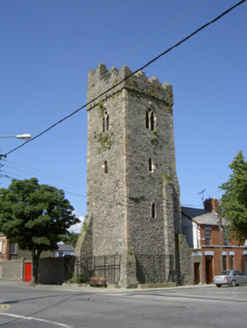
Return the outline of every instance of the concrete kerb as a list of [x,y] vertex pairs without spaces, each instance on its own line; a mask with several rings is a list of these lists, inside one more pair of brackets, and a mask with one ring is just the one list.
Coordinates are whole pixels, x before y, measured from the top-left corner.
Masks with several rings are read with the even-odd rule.
[[8,285],[22,287],[34,288],[54,290],[75,291],[98,293],[129,293],[148,292],[153,291],[176,290],[183,289],[206,288],[213,288],[216,286],[213,284],[187,285],[181,286],[161,287],[153,288],[155,287],[144,288],[144,286],[141,288],[116,288],[115,285],[111,285],[106,288],[102,287],[92,287],[87,284],[73,284],[65,283],[62,285],[37,284],[35,287],[26,282],[17,282],[1,281],[0,279],[0,284]]

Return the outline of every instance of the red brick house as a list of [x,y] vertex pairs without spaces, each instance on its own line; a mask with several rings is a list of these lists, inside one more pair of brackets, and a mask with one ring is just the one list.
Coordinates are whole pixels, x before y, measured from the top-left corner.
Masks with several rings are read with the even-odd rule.
[[[28,250],[22,250],[20,249],[18,244],[14,243],[10,244],[4,234],[0,232],[0,261],[7,260],[13,260],[22,258],[31,259],[31,252]],[[52,257],[54,256],[54,252],[50,251],[46,251],[41,253],[41,258],[46,257]]]
[[0,261],[7,260],[9,260],[9,246],[6,238],[0,231]]
[[[191,249],[191,256],[194,275],[194,284],[205,283],[212,283],[213,276],[226,269],[234,269],[241,270],[247,273],[247,242],[243,245],[239,246],[237,241],[233,237],[229,240],[227,239],[224,227],[227,223],[227,219],[221,218],[221,229],[218,215],[217,200],[213,198],[205,200],[204,205],[204,209],[200,209],[185,207],[181,207],[182,217],[182,230]],[[222,262],[221,259],[221,253],[222,255]]]

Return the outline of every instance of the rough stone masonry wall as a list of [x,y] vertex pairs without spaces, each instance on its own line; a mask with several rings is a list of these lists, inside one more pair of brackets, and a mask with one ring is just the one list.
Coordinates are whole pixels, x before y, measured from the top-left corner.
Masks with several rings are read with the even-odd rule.
[[[179,234],[181,225],[179,185],[176,174],[172,108],[173,102],[173,95],[172,86],[167,83],[162,84],[155,78],[148,79],[143,72],[139,72],[130,78],[122,82],[120,82],[132,73],[126,65],[119,72],[115,67],[108,71],[102,62],[96,71],[89,72],[88,83],[88,138],[88,163],[87,199],[88,205],[87,216],[92,217],[92,241],[93,255],[113,254],[130,249],[135,253],[160,254],[172,255],[175,263],[171,264],[170,257],[165,267],[169,270],[173,269],[178,270],[176,258],[177,254],[175,236]],[[149,107],[156,116],[155,129],[152,131],[146,128],[146,111]],[[110,126],[108,131],[102,132],[102,117],[107,110],[110,120]],[[155,203],[155,218],[151,217],[151,203]],[[153,162],[153,172],[149,172],[148,163],[150,157]],[[116,87],[97,99],[93,99],[112,87]],[[108,172],[104,173],[104,164],[107,160]],[[81,238],[82,245],[85,239]]]
[[71,279],[73,275],[73,265],[75,261],[75,257],[73,256],[67,256],[63,257],[54,258],[50,257],[46,258],[41,258],[39,262],[39,266],[38,283],[43,284],[61,284]]
[[[127,140],[127,178],[128,212],[128,217],[130,228],[130,247],[136,252],[145,254],[160,253],[165,253],[164,242],[164,227],[163,198],[162,172],[167,169],[169,155],[165,157],[166,147],[162,139],[162,134],[167,132],[167,126],[160,125],[159,113],[165,108],[161,108],[161,104],[155,102],[151,96],[140,93],[140,91],[134,91],[127,89],[126,94]],[[153,109],[157,119],[157,127],[153,132],[145,127],[146,120],[146,112],[149,107]],[[151,204],[155,202],[156,211],[155,218],[151,218]],[[154,168],[152,173],[149,170],[149,158],[152,158]],[[165,140],[169,143],[169,139],[168,135]]]
[[0,261],[0,280],[9,281],[23,281],[24,265],[24,258],[20,258],[22,259],[14,260]]
[[93,238],[93,220],[92,215],[86,215],[81,231],[79,235],[77,243],[75,249],[75,254],[79,261],[82,256],[92,256],[93,254],[93,246],[92,242]]
[[[126,88],[125,96],[127,124],[127,173],[128,211],[130,247],[135,253],[150,254],[167,254],[165,267],[167,268],[166,280],[177,280],[178,263],[175,238],[180,232],[180,200],[179,187],[176,173],[172,107],[173,100],[172,87],[167,83],[162,86],[157,79],[153,78],[149,80],[141,73],[135,81],[132,77],[133,86]],[[146,128],[146,112],[149,108],[154,112],[155,118],[155,130],[150,130]],[[154,203],[156,208],[155,218],[151,218],[151,204]],[[152,173],[149,170],[148,159],[152,157],[153,167]]]
[[[93,219],[92,227],[93,233],[93,237],[92,241],[93,247],[93,256],[114,254],[121,251],[120,246],[123,246],[124,232],[125,204],[124,193],[125,188],[124,151],[124,127],[123,123],[124,119],[123,107],[121,93],[119,89],[103,97],[88,108],[88,160],[87,165],[88,169],[87,184],[87,196],[88,208],[87,215],[92,215]],[[106,88],[108,88],[116,83],[116,78],[114,74],[105,78],[97,76],[98,71],[89,73],[88,92],[88,101],[90,101],[91,97],[99,94]],[[102,117],[106,110],[109,117],[110,126],[108,131],[102,132]],[[108,173],[104,172],[104,162],[107,161]]]
[[180,284],[183,285],[193,284],[193,274],[192,269],[191,252],[189,247],[187,243],[185,235],[181,234],[179,236],[179,247],[180,267]]
[[[88,109],[88,196],[89,210],[93,215],[93,247],[95,255],[118,250],[119,241],[123,240],[124,246],[129,240],[131,249],[137,252],[150,253],[164,253],[164,223],[163,200],[164,196],[163,183],[163,174],[170,177],[170,170],[174,174],[175,166],[173,133],[171,129],[173,125],[172,110],[173,98],[172,87],[167,83],[163,85],[155,78],[148,79],[143,72],[139,72],[90,105]],[[100,64],[97,70],[89,72],[88,95],[88,101],[118,83],[132,72],[125,65],[120,72],[113,68],[108,72],[104,65]],[[157,121],[155,132],[145,128],[146,111],[149,107],[154,111]],[[110,127],[109,131],[102,133],[102,115],[106,109],[110,119]],[[150,207],[153,201],[156,206],[156,219],[150,219],[151,214]],[[151,156],[155,166],[154,172],[150,173],[148,169],[148,160]],[[109,169],[108,175],[103,173],[103,166],[106,159]],[[127,228],[124,220],[127,215],[128,224]],[[174,243],[174,232],[172,238],[168,243]],[[128,241],[123,237],[126,230]],[[169,199],[169,203],[173,203],[173,199]],[[125,161],[127,165],[125,169],[124,165]],[[125,194],[125,185],[127,189]]]

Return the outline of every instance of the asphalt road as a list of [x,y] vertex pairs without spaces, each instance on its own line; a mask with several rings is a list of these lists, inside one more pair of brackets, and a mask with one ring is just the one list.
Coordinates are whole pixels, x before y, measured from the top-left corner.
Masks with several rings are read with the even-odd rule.
[[173,328],[177,327],[190,328],[206,327],[215,328],[227,327],[242,328],[247,328],[247,286],[217,288],[213,285],[170,288],[154,290],[132,290],[87,288],[64,286],[42,286],[32,287],[23,283],[14,283],[0,282],[0,327],[37,328],[51,327],[108,328]]

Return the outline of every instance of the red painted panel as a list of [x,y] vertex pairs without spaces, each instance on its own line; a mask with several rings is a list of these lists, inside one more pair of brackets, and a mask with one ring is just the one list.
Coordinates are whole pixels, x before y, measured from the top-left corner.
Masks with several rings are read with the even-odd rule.
[[26,282],[31,282],[32,276],[32,263],[25,263],[25,267],[24,280]]

